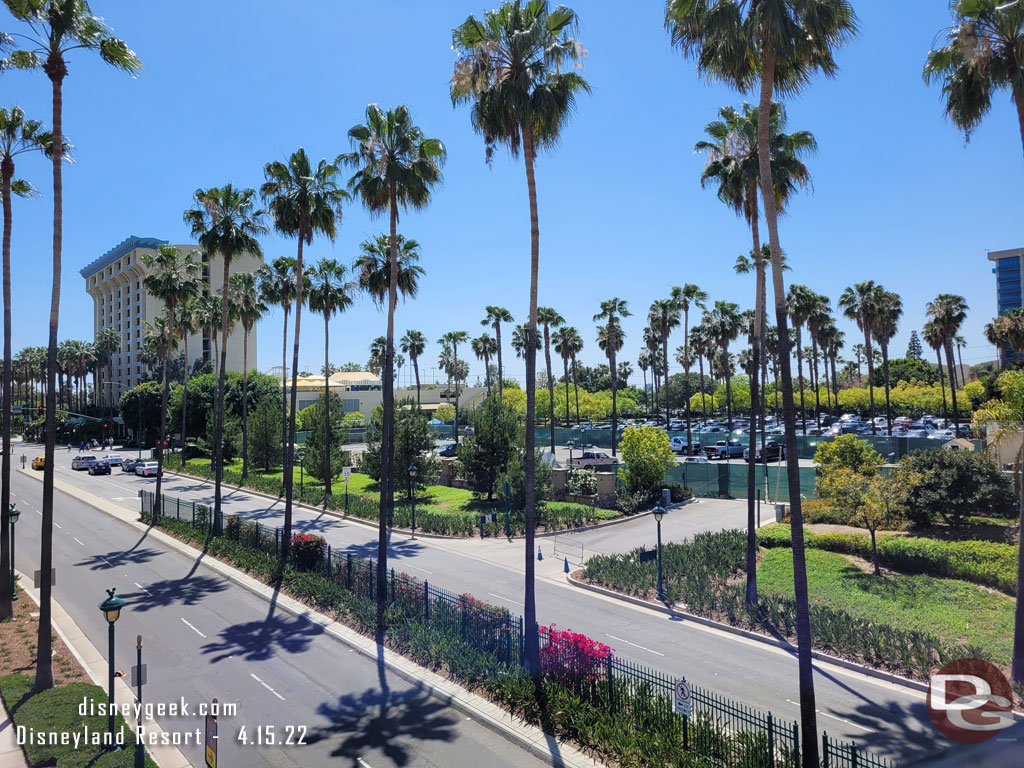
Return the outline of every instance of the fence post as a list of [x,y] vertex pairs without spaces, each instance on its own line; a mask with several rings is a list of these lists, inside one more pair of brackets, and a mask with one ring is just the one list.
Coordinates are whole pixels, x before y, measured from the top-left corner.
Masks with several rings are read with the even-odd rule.
[[775,743],[774,722],[772,713],[768,711],[767,716],[768,744],[768,751],[766,764],[773,765],[775,758]]
[[614,690],[614,684],[612,664],[612,657],[610,652],[606,658],[606,675],[608,692],[609,710],[611,713],[615,713]]
[[430,617],[429,604],[429,589],[428,582],[424,580],[423,590],[424,612],[424,618],[425,622],[428,622]]
[[177,516],[180,520],[180,498],[179,496],[176,500],[176,518]]
[[275,526],[275,555],[280,556],[280,528]]
[[482,540],[484,537],[484,519],[485,521],[484,515],[481,514],[479,518],[480,528],[480,536]]
[[822,764],[822,768],[829,768],[829,743],[827,733],[823,731],[822,734],[822,754],[821,758]]
[[346,551],[346,590],[347,588],[350,592],[352,588],[352,555],[351,551]]
[[465,599],[464,595],[460,595],[459,601],[460,615],[460,635],[462,640],[465,640],[466,636],[466,612]]
[[794,768],[800,768],[801,765],[800,734],[798,725],[795,721],[792,726],[792,735],[794,746]]
[[395,594],[395,571],[393,567],[390,570],[390,599],[394,602]]
[[858,753],[856,744],[852,743],[850,744],[851,764],[851,768],[858,768]]
[[332,557],[332,549],[330,543],[327,546],[327,560],[326,564],[327,576],[330,580],[331,575]]
[[369,593],[370,599],[375,599],[374,593],[375,583],[375,568],[372,559],[367,562],[369,563],[368,572],[368,577]]
[[519,615],[518,622],[518,630],[519,653],[520,665],[523,665],[524,659],[524,630],[523,617]]

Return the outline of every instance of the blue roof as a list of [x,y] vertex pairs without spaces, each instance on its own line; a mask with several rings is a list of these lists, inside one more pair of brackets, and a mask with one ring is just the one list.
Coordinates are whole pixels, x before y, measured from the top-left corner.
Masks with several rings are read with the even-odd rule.
[[154,249],[160,245],[167,244],[167,240],[150,237],[140,237],[132,235],[80,270],[82,276],[87,277],[112,263],[125,254],[138,247]]

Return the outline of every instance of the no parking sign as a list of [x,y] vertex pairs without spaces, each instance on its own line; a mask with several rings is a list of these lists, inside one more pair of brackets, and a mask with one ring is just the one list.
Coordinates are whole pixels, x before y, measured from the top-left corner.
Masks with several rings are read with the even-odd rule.
[[680,678],[675,685],[674,694],[674,712],[689,717],[692,711],[692,698],[690,686],[684,678]]

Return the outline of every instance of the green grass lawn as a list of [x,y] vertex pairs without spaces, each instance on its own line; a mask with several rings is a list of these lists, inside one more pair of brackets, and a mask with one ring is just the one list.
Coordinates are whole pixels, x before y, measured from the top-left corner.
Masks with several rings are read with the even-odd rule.
[[[951,645],[962,644],[976,646],[1004,667],[1009,665],[1012,650],[1014,599],[964,581],[920,575],[887,574],[879,578],[859,568],[845,555],[807,548],[806,555],[809,594],[812,601],[845,611],[854,616],[911,630],[927,632]],[[766,550],[758,572],[758,585],[761,590],[793,597],[792,553],[789,549]]]

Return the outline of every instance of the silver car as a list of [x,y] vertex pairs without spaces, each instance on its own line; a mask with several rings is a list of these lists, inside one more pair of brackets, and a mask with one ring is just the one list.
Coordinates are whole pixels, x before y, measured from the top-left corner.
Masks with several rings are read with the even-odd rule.
[[84,470],[88,469],[95,464],[97,460],[95,456],[87,455],[80,455],[73,458],[71,468],[74,470]]

